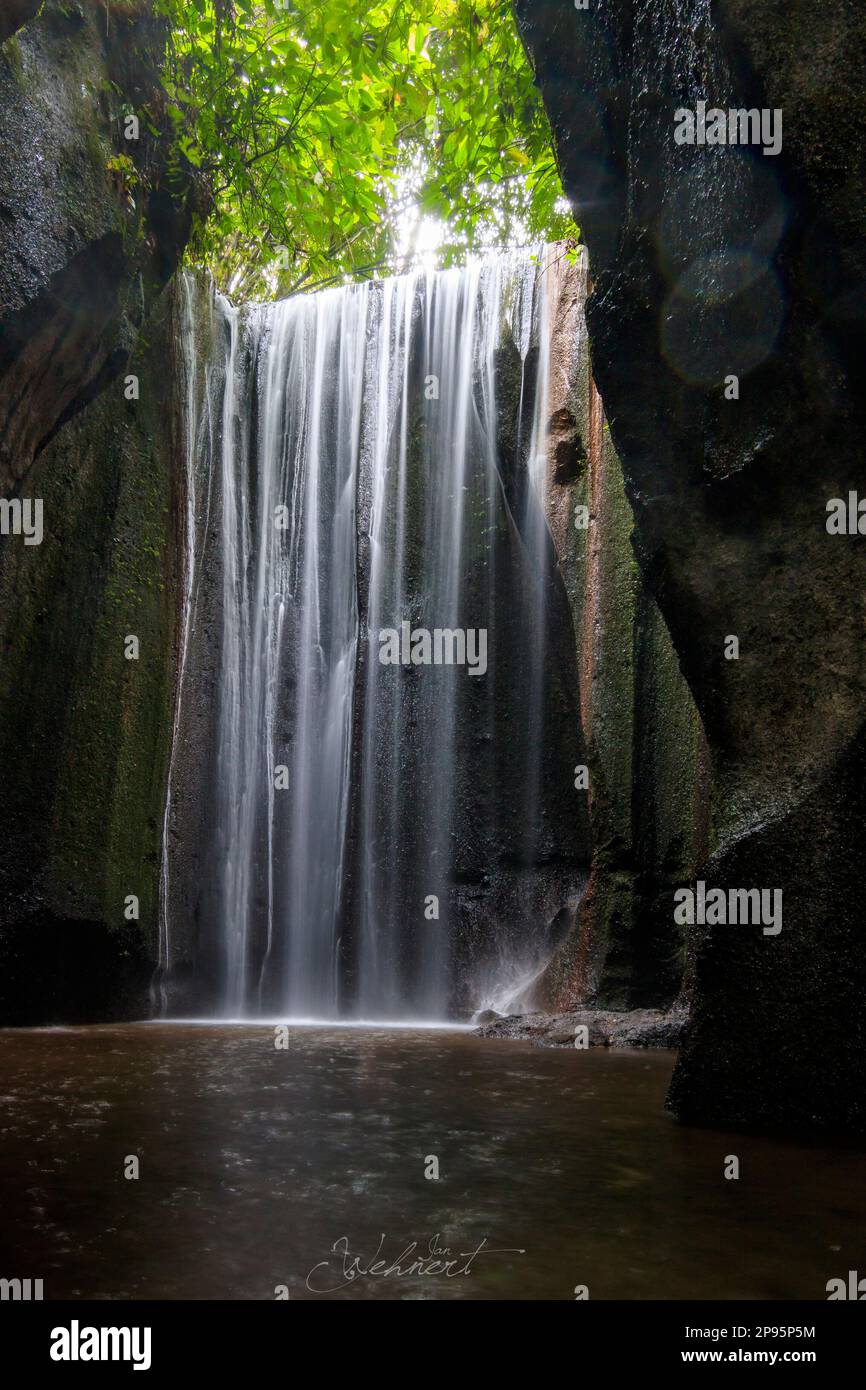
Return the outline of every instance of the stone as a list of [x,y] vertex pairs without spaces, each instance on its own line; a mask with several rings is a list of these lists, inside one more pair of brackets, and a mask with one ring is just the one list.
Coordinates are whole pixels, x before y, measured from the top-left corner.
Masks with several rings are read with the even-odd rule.
[[[548,0],[516,0],[518,20],[552,124],[564,183],[589,250],[594,289],[587,310],[594,368],[635,520],[635,556],[668,627],[703,722],[715,775],[712,851],[699,876],[726,890],[764,883],[784,889],[785,930],[772,940],[723,926],[692,931],[687,976],[692,1014],[669,1099],[680,1118],[703,1123],[866,1131],[862,1078],[866,1067],[866,959],[862,939],[862,885],[866,876],[866,645],[862,642],[866,549],[826,533],[827,502],[862,487],[866,433],[866,165],[866,12],[836,0],[817,7],[780,0],[720,0],[697,28],[687,4],[634,6],[617,0],[581,15]],[[750,150],[675,145],[673,112],[707,96],[727,108],[784,110],[784,149],[772,160]],[[723,637],[740,634],[740,660],[724,661]],[[725,400],[722,385],[732,372],[739,377],[739,399]]]

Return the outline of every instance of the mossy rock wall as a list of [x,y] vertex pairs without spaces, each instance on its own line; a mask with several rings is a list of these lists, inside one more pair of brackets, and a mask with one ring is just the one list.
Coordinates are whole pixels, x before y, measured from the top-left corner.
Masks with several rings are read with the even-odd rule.
[[[863,492],[866,427],[866,164],[866,9],[847,0],[721,0],[697,6],[685,0],[607,0],[583,10],[546,0],[514,0],[518,21],[550,117],[562,178],[589,249],[595,288],[586,308],[594,369],[623,469],[641,570],[670,631],[712,749],[715,801],[710,853],[694,877],[725,893],[756,887],[784,894],[784,926],[767,936],[756,922],[695,924],[693,1005],[669,1100],[681,1118],[717,1125],[745,1124],[866,1132],[862,1079],[866,1062],[866,987],[861,900],[866,861],[863,830],[866,777],[866,556],[861,535],[828,531],[828,504]],[[677,112],[708,98],[721,109],[782,112],[784,134],[781,149],[678,144],[672,135]]]
[[[168,293],[158,306],[128,370],[139,380],[140,399],[126,401],[123,381],[118,382],[65,426],[41,454],[28,475],[28,493],[43,500],[44,540],[28,547],[20,536],[4,537],[0,554],[0,761],[4,769],[4,839],[0,855],[0,1019],[8,1023],[144,1014],[157,934],[163,805],[172,717],[179,556],[176,519],[181,512],[174,452],[172,398],[173,317]],[[139,659],[126,659],[127,638],[138,638]],[[128,917],[126,899],[138,898],[138,918]]]
[[173,151],[173,132],[161,79],[167,29],[148,0],[101,6],[77,0],[48,0],[32,18],[26,5],[17,5],[13,23],[24,25],[0,44],[0,385],[0,493],[20,486],[26,495],[29,466],[56,432],[122,373],[148,309],[173,274],[190,231],[192,206],[202,196],[196,174]]
[[684,933],[673,921],[673,889],[688,880],[705,852],[709,830],[710,781],[707,751],[701,723],[658,607],[644,585],[632,546],[633,518],[620,467],[593,378],[583,314],[588,277],[584,255],[575,267],[557,272],[553,309],[554,333],[548,511],[573,620],[579,671],[581,723],[588,742],[590,805],[594,846],[592,876],[572,931],[547,973],[541,994],[547,1007],[570,1007],[589,1002],[620,1008],[671,1004],[688,984]]
[[[188,234],[197,187],[172,157],[173,135],[160,76],[166,31],[150,0],[102,6],[75,0],[8,4],[0,21],[0,493],[6,506],[42,503],[44,539],[30,546],[15,532],[0,537],[0,759],[3,770],[4,837],[0,850],[0,1022],[24,1023],[141,1015],[145,1011],[158,912],[160,843],[174,663],[177,563],[171,360],[175,336],[163,290],[177,267]],[[129,634],[140,640],[140,660],[126,661],[122,641]],[[124,377],[139,376],[140,400],[126,400]],[[138,138],[126,139],[128,115],[139,118]],[[138,898],[138,917],[124,915],[125,898]]]

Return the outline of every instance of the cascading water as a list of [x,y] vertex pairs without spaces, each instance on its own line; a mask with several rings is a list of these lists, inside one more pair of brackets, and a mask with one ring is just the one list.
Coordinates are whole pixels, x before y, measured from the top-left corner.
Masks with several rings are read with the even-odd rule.
[[[186,898],[195,922],[195,967],[209,1013],[317,1018],[438,1019],[478,1007],[505,981],[531,975],[550,952],[549,922],[584,882],[561,797],[571,774],[571,721],[576,719],[569,632],[553,651],[547,633],[556,566],[545,518],[545,439],[550,369],[549,286],[557,273],[553,259],[509,253],[459,271],[410,275],[239,310],[187,281],[183,355],[187,377],[188,558],[179,700],[200,713],[209,775],[200,779],[199,886]],[[169,862],[180,831],[175,816],[182,735],[176,727],[166,824],[160,980],[172,984],[177,910]],[[195,330],[194,294],[208,298],[208,333]],[[184,692],[196,679],[209,690],[208,701]],[[208,602],[197,591],[203,574],[211,588]]]

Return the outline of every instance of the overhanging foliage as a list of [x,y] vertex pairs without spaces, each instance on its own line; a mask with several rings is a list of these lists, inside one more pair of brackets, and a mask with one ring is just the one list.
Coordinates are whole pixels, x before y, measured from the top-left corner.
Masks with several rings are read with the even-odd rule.
[[237,295],[301,289],[404,267],[412,260],[412,233],[406,205],[442,221],[440,260],[445,265],[479,246],[577,235],[563,200],[547,120],[515,27],[509,0],[389,0],[371,6],[360,0],[158,0],[170,23],[167,87],[179,154],[199,169],[212,193],[213,213],[199,228],[194,250]]

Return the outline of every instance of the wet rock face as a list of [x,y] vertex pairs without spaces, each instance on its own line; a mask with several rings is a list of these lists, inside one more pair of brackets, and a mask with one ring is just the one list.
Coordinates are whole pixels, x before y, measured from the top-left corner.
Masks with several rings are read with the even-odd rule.
[[[638,562],[664,616],[705,725],[716,773],[715,852],[700,874],[718,886],[783,888],[784,928],[772,939],[752,927],[696,927],[694,1021],[674,1080],[673,1101],[683,1118],[864,1128],[866,1116],[858,1102],[866,1044],[861,1003],[865,985],[859,903],[866,862],[862,842],[863,756],[866,703],[866,554],[863,537],[827,533],[827,502],[863,487],[866,255],[863,146],[866,15],[839,0],[818,7],[784,0],[662,4],[614,0],[588,9],[517,0],[518,18],[553,125],[566,188],[589,247],[595,289],[587,311],[594,367],[634,513]],[[782,111],[782,149],[776,156],[753,145],[676,144],[675,112],[703,100],[712,108]],[[726,639],[738,637],[739,659],[726,659]]]
[[[148,988],[156,951],[162,823],[174,685],[181,500],[170,379],[174,338],[169,289],[148,317],[148,342],[139,345],[128,366],[139,380],[140,400],[127,403],[120,380],[68,422],[39,455],[27,476],[26,490],[44,503],[42,544],[29,546],[14,534],[0,541],[0,752],[3,830],[0,858],[0,1024],[30,1024],[144,1016],[148,1008]],[[129,634],[139,640],[138,660],[125,657]],[[130,916],[130,894],[136,898],[137,916]]]
[[[0,120],[0,450],[0,492],[15,487],[56,431],[122,371],[149,303],[174,270],[189,231],[190,188],[169,196],[165,183],[168,148],[159,75],[164,36],[149,3],[129,4],[103,12],[100,7],[48,1],[35,19],[24,4],[11,6],[0,32]],[[126,138],[130,114],[138,117],[138,138]]]
[[[159,291],[179,259],[188,229],[188,202],[168,197],[161,177],[168,151],[159,107],[158,68],[162,40],[149,3],[103,6],[48,0],[34,19],[24,4],[3,6],[0,60],[0,496],[40,501],[42,543],[29,544],[17,533],[0,538],[0,755],[4,833],[0,859],[0,1022],[19,1024],[142,1016],[146,1009],[157,925],[162,814],[172,710],[178,577],[177,526],[184,507],[178,490],[171,390],[173,333],[168,297]],[[140,113],[140,141],[123,140],[123,112]],[[140,639],[139,661],[126,660],[124,642],[129,633]],[[139,398],[127,397],[123,375],[137,377]]]
[[134,922],[112,929],[101,922],[79,921],[71,931],[69,921],[41,911],[0,932],[0,1015],[4,1026],[22,1027],[59,1024],[89,1024],[143,1018],[150,1012],[149,981],[153,970],[144,939]]
[[682,1011],[665,1012],[649,1009],[637,1009],[627,1012],[593,1010],[573,1010],[564,1014],[533,1013],[500,1017],[488,1011],[477,1019],[479,1036],[493,1038],[517,1038],[545,1048],[566,1047],[581,1049],[589,1047],[636,1048],[675,1048],[680,1045],[686,1021],[686,1014]]
[[700,720],[676,660],[665,624],[636,567],[631,542],[634,521],[590,366],[584,318],[588,279],[585,256],[566,271],[561,266],[549,285],[553,328],[548,429],[547,519],[572,621],[578,661],[579,719],[587,747],[587,791],[592,829],[593,853],[589,885],[532,999],[533,1004],[555,1011],[590,1005],[618,1009],[669,1006],[682,992],[686,932],[672,918],[673,891],[706,856],[707,753]]
[[4,42],[26,23],[35,17],[41,7],[42,0],[5,0],[4,9],[0,16],[0,43]]

